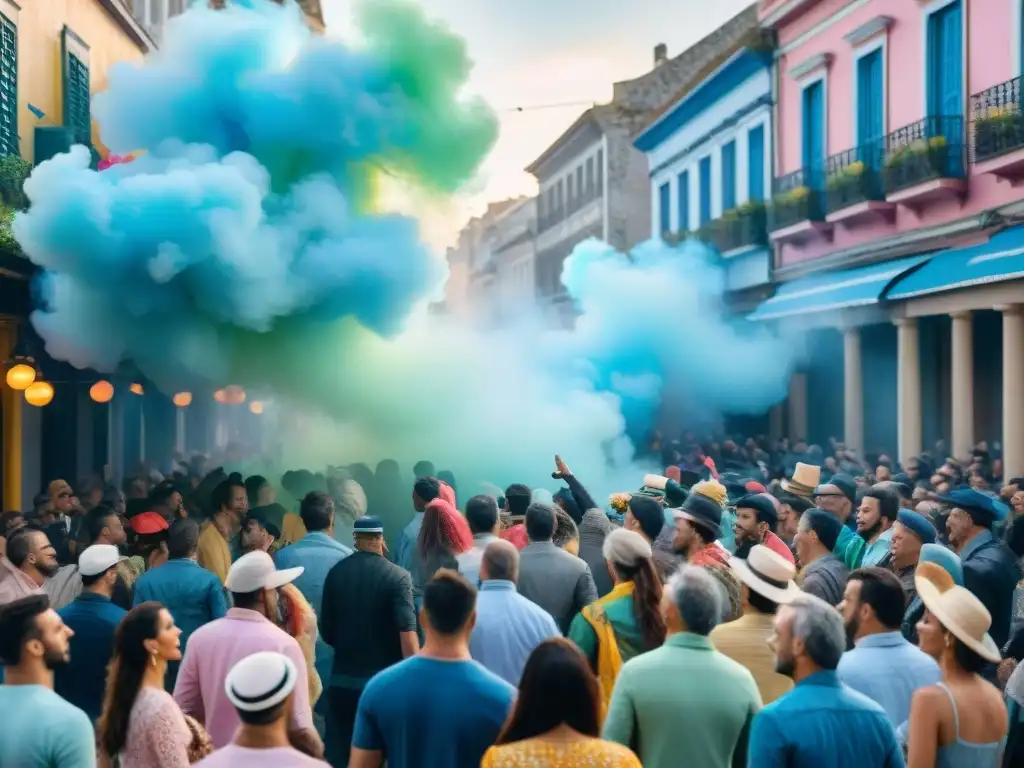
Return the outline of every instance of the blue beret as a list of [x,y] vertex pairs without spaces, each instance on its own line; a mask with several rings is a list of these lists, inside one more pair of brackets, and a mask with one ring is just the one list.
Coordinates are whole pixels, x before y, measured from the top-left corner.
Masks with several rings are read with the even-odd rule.
[[900,509],[898,513],[897,520],[906,528],[916,535],[923,543],[928,544],[933,543],[936,538],[936,532],[935,528],[927,517],[915,511],[907,509]]
[[1005,504],[993,497],[972,488],[965,488],[955,490],[944,496],[939,496],[939,501],[964,510],[976,512],[989,517],[995,521],[1002,521],[1007,517],[1009,510]]
[[364,534],[382,534],[384,530],[382,522],[378,517],[372,516],[364,516],[354,521],[353,527],[353,535]]
[[941,544],[923,544],[919,560],[919,565],[927,562],[934,563],[950,574],[955,584],[963,586],[964,580],[962,561],[959,556]]

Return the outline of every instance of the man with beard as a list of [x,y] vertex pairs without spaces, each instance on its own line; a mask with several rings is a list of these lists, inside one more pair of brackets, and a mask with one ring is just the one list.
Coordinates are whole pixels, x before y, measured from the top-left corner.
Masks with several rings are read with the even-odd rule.
[[813,595],[801,594],[779,607],[769,645],[776,657],[776,671],[792,678],[795,685],[792,691],[762,709],[753,722],[748,751],[748,768],[766,768],[783,765],[793,768],[865,768],[902,768],[905,764],[895,731],[880,705],[842,684],[836,671],[845,647],[843,622],[836,610]]
[[5,666],[5,682],[0,687],[0,710],[5,714],[0,720],[0,765],[22,768],[47,768],[51,766],[74,766],[78,768],[94,768],[96,764],[95,733],[87,715],[54,693],[54,669],[70,662],[69,640],[73,633],[50,607],[47,596],[40,594],[19,599],[0,608],[0,662]]
[[746,560],[752,547],[756,545],[763,545],[792,563],[796,561],[790,549],[775,533],[778,522],[775,506],[766,494],[751,494],[736,501],[736,521],[734,525],[736,548],[735,556]]
[[857,532],[865,543],[860,565],[864,567],[871,567],[879,564],[889,553],[893,525],[897,520],[900,507],[900,498],[896,492],[876,486],[865,493],[857,514]]
[[43,584],[57,573],[59,569],[56,552],[45,533],[37,529],[23,528],[13,535],[7,545],[7,558],[0,560],[0,607],[24,597],[43,593]]
[[848,579],[843,602],[838,606],[845,624],[848,646],[855,646],[843,655],[837,671],[842,682],[881,705],[896,729],[909,719],[912,696],[917,689],[938,683],[941,679],[941,672],[935,660],[907,641],[900,630],[905,608],[904,590],[898,578],[891,572],[882,568],[873,567],[854,570]]

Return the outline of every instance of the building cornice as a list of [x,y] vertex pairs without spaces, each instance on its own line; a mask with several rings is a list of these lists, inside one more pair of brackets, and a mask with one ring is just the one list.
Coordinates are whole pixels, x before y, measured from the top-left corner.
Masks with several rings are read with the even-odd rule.
[[878,35],[887,32],[895,21],[893,17],[884,15],[879,15],[868,21],[844,36],[845,41],[854,47],[859,47]]
[[122,0],[98,0],[99,4],[114,20],[118,25],[133,41],[143,53],[149,53],[155,50],[157,46],[154,40],[139,22],[134,18],[129,9]]

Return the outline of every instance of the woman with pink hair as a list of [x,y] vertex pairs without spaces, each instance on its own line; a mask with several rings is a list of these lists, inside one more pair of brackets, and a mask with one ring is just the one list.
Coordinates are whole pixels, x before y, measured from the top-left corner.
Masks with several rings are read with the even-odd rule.
[[412,571],[414,598],[418,609],[423,588],[439,569],[444,568],[458,571],[456,556],[473,548],[473,538],[467,522],[454,505],[454,492],[448,485],[440,483],[440,497],[429,502],[425,507],[425,512],[417,543]]

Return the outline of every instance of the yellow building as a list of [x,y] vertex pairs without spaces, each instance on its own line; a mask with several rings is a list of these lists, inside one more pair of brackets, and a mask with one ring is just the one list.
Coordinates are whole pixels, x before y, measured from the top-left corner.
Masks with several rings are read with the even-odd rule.
[[[0,155],[18,154],[33,164],[67,148],[69,132],[56,129],[69,127],[72,141],[95,141],[90,113],[90,95],[105,88],[109,67],[120,61],[140,61],[153,47],[152,39],[128,11],[122,0],[0,0]],[[24,509],[41,487],[41,419],[38,410],[25,405],[23,394],[2,384],[2,449],[3,509]],[[13,263],[0,263],[0,361],[12,356],[27,306],[29,264],[21,270]]]

